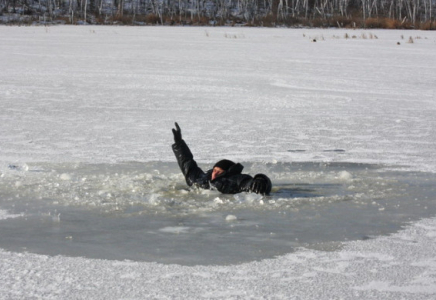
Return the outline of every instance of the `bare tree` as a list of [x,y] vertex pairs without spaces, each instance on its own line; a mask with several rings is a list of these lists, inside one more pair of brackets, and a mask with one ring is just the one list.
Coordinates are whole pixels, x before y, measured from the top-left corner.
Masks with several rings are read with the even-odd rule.
[[9,4],[10,0],[4,0],[0,2],[0,13],[4,13],[2,12],[7,11]]

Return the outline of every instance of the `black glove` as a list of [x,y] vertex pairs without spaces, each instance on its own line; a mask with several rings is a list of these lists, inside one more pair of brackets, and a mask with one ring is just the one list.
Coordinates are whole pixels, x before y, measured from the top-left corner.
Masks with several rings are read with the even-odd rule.
[[174,139],[175,143],[180,142],[182,140],[182,136],[180,127],[179,126],[176,121],[175,125],[176,127],[176,129],[172,129],[173,135],[174,135]]
[[262,174],[257,174],[254,178],[250,188],[251,191],[257,194],[267,195],[270,193],[271,189],[271,182],[267,176]]

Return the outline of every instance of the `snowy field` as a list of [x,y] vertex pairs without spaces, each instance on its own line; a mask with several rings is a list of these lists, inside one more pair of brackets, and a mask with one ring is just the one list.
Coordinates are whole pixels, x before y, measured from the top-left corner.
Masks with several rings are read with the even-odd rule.
[[[323,171],[304,173],[306,177],[295,177],[297,163],[378,165],[384,170],[426,173],[432,181],[436,172],[436,79],[436,32],[412,31],[230,28],[88,27],[0,27],[0,203],[0,229],[8,224],[32,218],[30,206],[56,194],[58,204],[105,207],[100,191],[79,194],[88,187],[67,170],[80,170],[82,163],[119,168],[127,162],[148,167],[159,166],[157,170],[174,187],[184,183],[179,173],[164,171],[163,166],[174,161],[171,130],[175,120],[181,125],[183,136],[199,162],[207,167],[223,157],[247,163],[251,170],[272,171],[273,183],[283,184],[286,180],[306,182],[313,173],[317,181],[332,183]],[[413,222],[399,231],[364,240],[352,240],[329,252],[303,248],[272,258],[230,265],[183,265],[121,260],[109,260],[35,254],[24,251],[0,251],[0,299],[42,298],[47,299],[195,299],[204,298],[243,299],[435,299],[436,293],[436,220],[432,210],[421,220]],[[125,187],[123,182],[109,178],[108,182],[124,193],[128,189],[133,195],[141,189],[140,184]],[[346,170],[333,180],[354,180],[352,170]],[[261,198],[244,198],[242,203],[264,203]],[[63,215],[51,214],[52,221],[63,223]],[[201,209],[214,209],[207,199]],[[290,166],[286,173],[273,166]],[[185,226],[177,229],[182,235]]]

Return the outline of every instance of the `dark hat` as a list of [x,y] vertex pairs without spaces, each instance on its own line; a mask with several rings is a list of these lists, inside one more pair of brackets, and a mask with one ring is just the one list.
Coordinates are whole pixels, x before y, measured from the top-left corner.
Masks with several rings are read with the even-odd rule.
[[218,167],[226,171],[232,167],[232,166],[236,164],[235,163],[229,160],[223,159],[225,160],[221,160],[217,162],[214,166],[215,167],[213,168]]

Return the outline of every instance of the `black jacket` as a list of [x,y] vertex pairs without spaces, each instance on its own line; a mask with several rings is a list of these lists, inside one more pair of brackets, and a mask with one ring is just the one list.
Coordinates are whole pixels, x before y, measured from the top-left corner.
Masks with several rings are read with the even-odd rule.
[[189,148],[183,139],[182,140],[172,145],[173,151],[177,159],[180,168],[186,180],[187,186],[195,186],[206,189],[211,189],[215,188],[222,193],[227,194],[234,194],[242,192],[251,192],[254,180],[258,179],[266,181],[266,189],[265,194],[269,194],[271,190],[271,181],[265,174],[257,174],[254,178],[251,176],[246,174],[242,174],[243,167],[241,164],[237,163],[212,181],[211,182],[212,169],[204,172],[197,165]]

